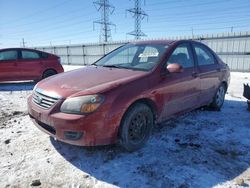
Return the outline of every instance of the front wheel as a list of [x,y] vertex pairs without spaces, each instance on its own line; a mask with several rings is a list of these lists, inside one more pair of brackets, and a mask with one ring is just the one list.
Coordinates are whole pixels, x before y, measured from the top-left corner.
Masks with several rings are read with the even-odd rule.
[[125,115],[121,124],[120,131],[120,144],[128,151],[132,151],[136,150],[140,148],[145,144],[149,137],[153,126],[153,115],[151,110],[147,105],[139,103],[131,107]]
[[221,84],[216,93],[210,106],[215,110],[218,111],[220,110],[224,102],[226,90],[226,88],[224,84]]

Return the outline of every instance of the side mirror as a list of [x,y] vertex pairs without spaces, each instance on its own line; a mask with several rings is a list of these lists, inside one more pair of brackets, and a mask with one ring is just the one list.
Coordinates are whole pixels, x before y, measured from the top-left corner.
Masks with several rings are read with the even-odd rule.
[[175,63],[167,65],[166,69],[167,69],[168,72],[173,73],[179,73],[183,72],[183,68],[180,64]]

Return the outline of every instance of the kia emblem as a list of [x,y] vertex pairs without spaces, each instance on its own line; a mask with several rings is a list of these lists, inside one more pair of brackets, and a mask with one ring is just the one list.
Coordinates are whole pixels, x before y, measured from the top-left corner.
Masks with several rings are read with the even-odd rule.
[[42,102],[42,98],[39,96],[37,96],[37,101],[40,105]]

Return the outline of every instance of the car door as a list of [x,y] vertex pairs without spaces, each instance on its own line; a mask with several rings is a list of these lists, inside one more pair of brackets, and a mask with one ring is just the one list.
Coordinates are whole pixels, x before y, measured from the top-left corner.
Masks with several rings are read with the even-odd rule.
[[42,63],[40,55],[40,53],[32,50],[22,49],[21,50],[21,57],[20,64],[23,77],[25,77],[25,79],[35,79],[40,77],[41,75]]
[[200,101],[201,105],[206,105],[211,102],[213,97],[214,97],[216,91],[220,84],[221,69],[220,66],[216,60],[216,59],[210,49],[208,48],[204,45],[197,43],[193,43],[193,46],[195,54],[195,58],[198,64],[199,74],[199,75],[201,82],[201,94]]
[[200,88],[200,81],[198,76],[197,67],[196,67],[191,46],[188,42],[180,44],[176,47],[172,54],[167,61],[167,64],[175,63],[179,64],[183,67],[183,71],[179,73],[169,73],[160,85],[161,89],[164,99],[164,108],[161,119],[165,119],[175,114],[191,109],[193,109],[199,105],[198,100],[199,102]]
[[4,50],[0,51],[0,81],[15,81],[20,80],[22,75],[21,74],[20,68],[18,62],[18,50],[14,49],[10,49],[8,50]]

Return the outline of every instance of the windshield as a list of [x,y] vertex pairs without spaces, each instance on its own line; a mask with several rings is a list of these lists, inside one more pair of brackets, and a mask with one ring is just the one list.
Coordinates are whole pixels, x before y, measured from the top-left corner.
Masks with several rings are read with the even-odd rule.
[[95,65],[100,66],[118,68],[122,68],[136,70],[148,71],[153,69],[158,63],[160,59],[165,52],[168,47],[167,45],[151,44],[128,44],[112,52],[101,59],[95,63]]

